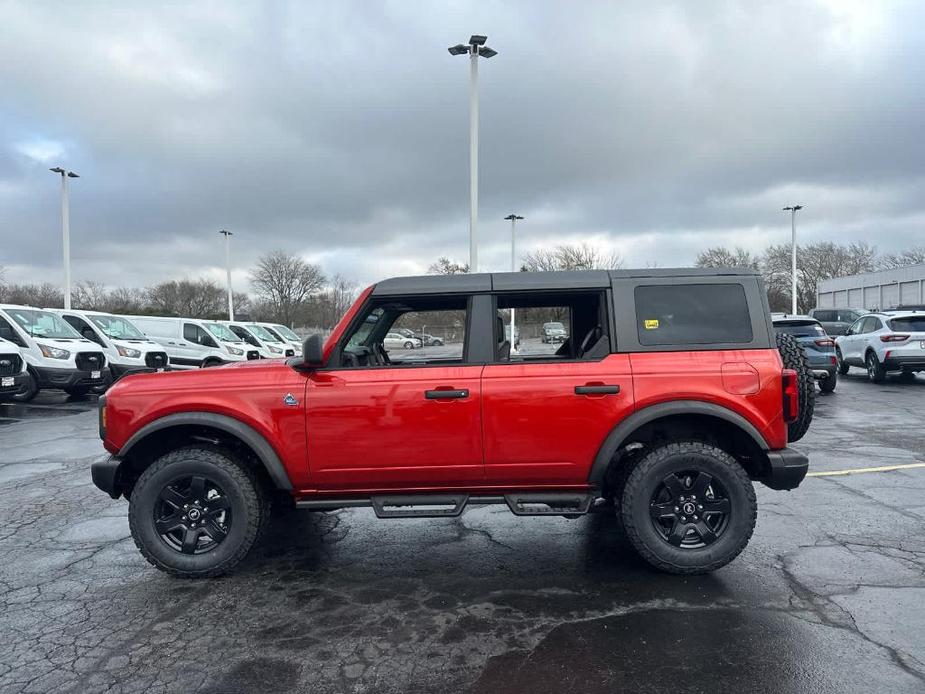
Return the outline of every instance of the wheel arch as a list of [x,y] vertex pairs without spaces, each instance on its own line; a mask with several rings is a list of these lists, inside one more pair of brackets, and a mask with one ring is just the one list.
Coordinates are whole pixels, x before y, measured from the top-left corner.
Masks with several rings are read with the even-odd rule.
[[764,452],[771,448],[757,428],[741,415],[723,406],[703,401],[686,400],[654,404],[634,413],[615,426],[604,440],[592,464],[588,479],[590,484],[599,487],[604,485],[608,470],[624,447],[641,439],[647,439],[662,428],[680,428],[692,431],[706,424],[712,424],[724,438],[731,439],[748,453],[759,458],[754,465],[746,466],[750,475],[758,479],[764,473]]
[[[130,470],[136,477],[152,460],[168,450],[195,441],[236,447],[251,458],[251,463],[259,470],[263,470],[269,483],[279,490],[291,491],[293,487],[282,461],[276,451],[263,435],[248,424],[230,416],[209,412],[184,412],[165,416],[146,425],[133,434],[117,453],[116,457],[128,465]],[[120,475],[124,486],[130,482],[129,487],[134,483],[131,475]]]

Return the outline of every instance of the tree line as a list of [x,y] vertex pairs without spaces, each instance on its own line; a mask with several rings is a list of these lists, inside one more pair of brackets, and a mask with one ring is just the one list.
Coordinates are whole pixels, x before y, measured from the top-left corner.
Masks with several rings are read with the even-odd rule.
[[[358,284],[339,275],[326,276],[321,267],[286,251],[275,250],[259,258],[249,274],[250,292],[234,292],[233,299],[236,318],[283,323],[291,327],[312,327],[326,329],[333,327],[357,296]],[[72,290],[72,305],[76,308],[132,315],[160,315],[215,319],[227,318],[227,293],[223,285],[208,279],[169,280],[143,288],[122,287],[110,288],[94,280],[77,281]],[[899,252],[880,254],[871,244],[822,242],[798,246],[798,311],[804,312],[815,306],[818,282],[831,278],[925,263],[925,246],[913,247]],[[747,267],[759,271],[764,277],[772,311],[789,311],[791,307],[791,245],[778,243],[757,254],[738,247],[711,247],[697,254],[696,267]],[[568,243],[527,252],[521,260],[520,271],[617,269],[623,266],[622,256],[587,243]],[[63,292],[56,284],[13,284],[5,281],[4,270],[0,266],[0,303],[23,304],[50,308],[63,307]],[[430,274],[467,274],[469,266],[443,256],[427,268]]]

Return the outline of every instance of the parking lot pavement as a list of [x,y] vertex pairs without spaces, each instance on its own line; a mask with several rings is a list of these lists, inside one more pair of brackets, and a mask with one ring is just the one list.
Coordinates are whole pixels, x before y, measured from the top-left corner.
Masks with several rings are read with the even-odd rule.
[[[112,501],[89,483],[89,463],[102,455],[92,403],[45,396],[30,406],[0,405],[0,692],[268,692],[587,691],[924,692],[925,684],[925,468],[907,467],[891,471],[812,477],[790,494],[759,488],[759,523],[751,544],[735,562],[710,576],[685,578],[655,574],[631,554],[603,512],[575,520],[515,517],[498,507],[479,507],[455,519],[378,521],[365,509],[325,513],[291,513],[274,518],[266,539],[237,572],[220,580],[190,581],[169,578],[146,564],[129,537],[125,501]],[[853,370],[832,395],[819,397],[815,423],[797,447],[809,452],[814,473],[925,462],[922,422],[925,378],[876,386]]]

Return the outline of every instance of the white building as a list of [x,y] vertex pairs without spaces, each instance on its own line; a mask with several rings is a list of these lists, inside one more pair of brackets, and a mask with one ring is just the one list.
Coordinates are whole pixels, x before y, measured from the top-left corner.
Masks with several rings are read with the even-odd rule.
[[856,275],[823,280],[818,283],[816,308],[841,308],[846,307],[873,310],[886,310],[900,306],[919,305],[925,304],[925,263],[902,268],[878,271]]

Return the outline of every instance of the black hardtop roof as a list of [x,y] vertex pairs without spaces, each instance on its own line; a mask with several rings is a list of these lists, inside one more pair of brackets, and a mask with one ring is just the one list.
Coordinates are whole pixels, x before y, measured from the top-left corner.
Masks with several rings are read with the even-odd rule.
[[697,278],[717,276],[757,276],[759,271],[748,268],[646,268],[640,269],[557,271],[542,272],[486,273],[397,277],[384,280],[374,285],[373,296],[439,293],[467,293],[471,292],[574,289],[589,288],[604,288],[610,286],[612,280],[640,278]]

